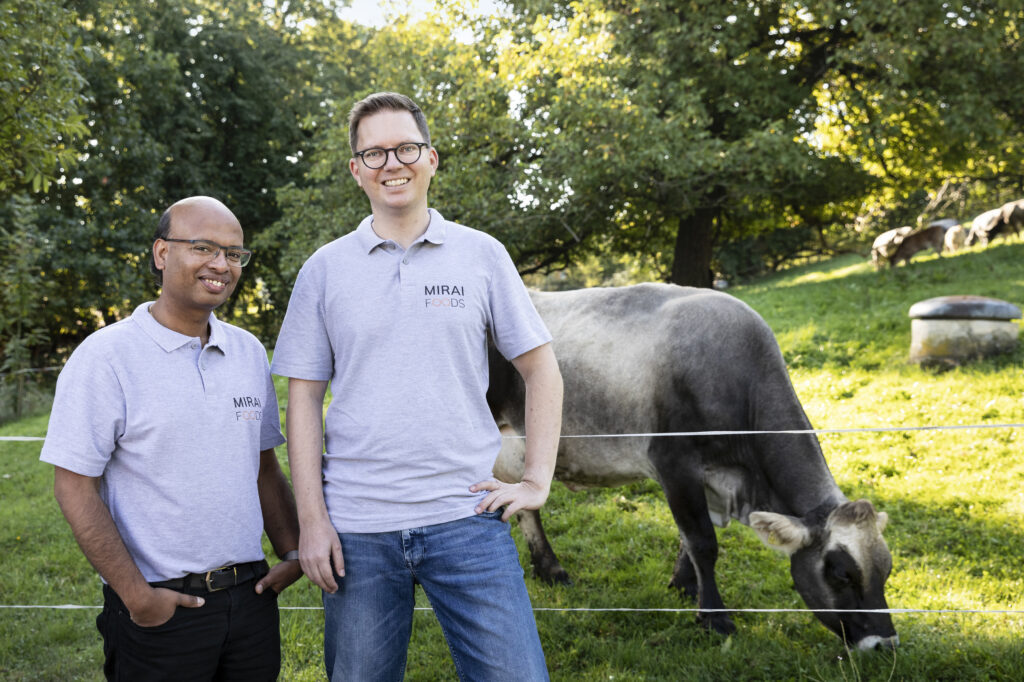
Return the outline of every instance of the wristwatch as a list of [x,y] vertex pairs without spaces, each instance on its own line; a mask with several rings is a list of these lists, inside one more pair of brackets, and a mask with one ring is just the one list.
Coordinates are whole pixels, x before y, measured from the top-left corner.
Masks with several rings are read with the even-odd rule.
[[298,550],[290,550],[284,554],[281,558],[282,561],[291,561],[299,559],[299,554]]

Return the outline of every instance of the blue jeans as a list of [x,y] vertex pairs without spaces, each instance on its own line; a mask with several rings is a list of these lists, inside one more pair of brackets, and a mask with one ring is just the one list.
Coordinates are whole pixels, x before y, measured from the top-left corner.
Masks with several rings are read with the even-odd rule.
[[412,625],[416,583],[423,587],[443,631],[460,680],[532,682],[548,679],[544,657],[517,553],[508,525],[500,520],[500,512],[487,512],[452,522],[392,532],[359,534],[339,533],[345,564],[345,578],[334,575],[340,589],[334,594],[324,593],[325,623],[325,664],[330,681],[403,680]]

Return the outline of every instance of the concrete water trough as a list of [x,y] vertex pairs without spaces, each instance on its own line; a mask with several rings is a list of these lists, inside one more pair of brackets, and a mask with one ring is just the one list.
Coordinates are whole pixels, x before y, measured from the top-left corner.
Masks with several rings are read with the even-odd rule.
[[1019,325],[1013,321],[1022,318],[1022,310],[1016,305],[997,299],[978,296],[962,295],[938,297],[917,302],[909,310],[912,336],[909,361],[925,365],[955,366],[982,357],[1012,352],[1018,343]]

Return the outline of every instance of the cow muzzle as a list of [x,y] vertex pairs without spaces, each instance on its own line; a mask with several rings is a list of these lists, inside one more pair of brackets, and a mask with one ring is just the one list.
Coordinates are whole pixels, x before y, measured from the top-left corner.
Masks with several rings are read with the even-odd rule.
[[856,643],[856,648],[861,651],[886,650],[893,650],[898,646],[899,642],[898,634],[888,637],[883,637],[875,635],[871,635],[863,638]]

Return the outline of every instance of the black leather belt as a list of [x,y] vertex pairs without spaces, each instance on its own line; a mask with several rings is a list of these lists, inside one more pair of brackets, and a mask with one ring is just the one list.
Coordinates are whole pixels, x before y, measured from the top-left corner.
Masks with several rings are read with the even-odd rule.
[[191,573],[179,578],[159,582],[149,583],[154,587],[165,588],[180,591],[197,590],[201,591],[212,592],[236,586],[251,580],[261,578],[269,572],[269,566],[265,559],[254,562],[242,563],[218,568],[202,573]]

